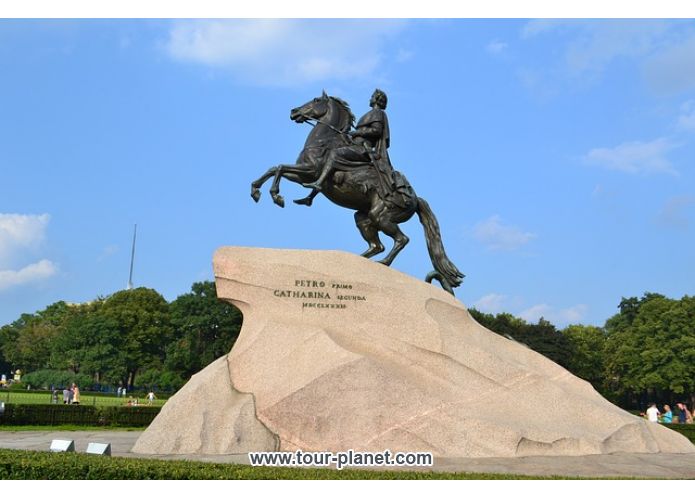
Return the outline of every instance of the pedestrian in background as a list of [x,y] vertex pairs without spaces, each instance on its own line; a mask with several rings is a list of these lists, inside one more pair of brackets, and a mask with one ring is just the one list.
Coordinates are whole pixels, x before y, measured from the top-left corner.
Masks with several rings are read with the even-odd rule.
[[685,403],[677,403],[678,412],[679,416],[679,423],[688,424],[693,424],[693,418],[692,414]]
[[679,402],[676,405],[677,409],[676,410],[678,418],[678,423],[685,423],[686,421],[686,414],[685,409],[683,403]]
[[661,422],[669,424],[672,423],[673,417],[673,415],[670,407],[667,403],[664,406],[664,413],[663,413]]
[[72,388],[73,396],[72,400],[72,404],[80,404],[80,393],[79,389],[77,385],[73,383]]

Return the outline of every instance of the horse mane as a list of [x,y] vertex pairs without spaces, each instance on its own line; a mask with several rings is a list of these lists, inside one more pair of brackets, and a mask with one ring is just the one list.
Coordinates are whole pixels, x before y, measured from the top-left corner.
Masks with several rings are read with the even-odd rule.
[[329,96],[329,98],[337,103],[342,108],[345,113],[340,124],[339,129],[342,132],[347,132],[353,127],[355,120],[355,116],[351,111],[349,106],[347,102],[337,97]]

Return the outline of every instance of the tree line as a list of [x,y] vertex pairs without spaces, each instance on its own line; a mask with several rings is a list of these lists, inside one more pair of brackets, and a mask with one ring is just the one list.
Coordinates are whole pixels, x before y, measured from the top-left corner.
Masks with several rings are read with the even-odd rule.
[[25,375],[22,380],[44,386],[48,380],[55,379],[51,384],[60,385],[63,378],[79,378],[83,386],[145,386],[178,389],[194,374],[219,357],[229,352],[241,328],[242,316],[238,309],[217,299],[214,282],[201,282],[192,284],[191,291],[168,303],[155,289],[143,288],[120,291],[108,297],[77,305],[57,302],[34,314],[24,314],[17,320],[0,328],[0,374],[19,368]]
[[604,397],[625,408],[645,409],[650,402],[664,403],[687,402],[691,408],[695,406],[695,297],[685,296],[678,301],[656,293],[646,293],[641,297],[622,298],[618,306],[618,312],[606,321],[603,327],[576,324],[560,330],[542,318],[534,325],[506,313],[493,315],[471,310],[473,317],[487,328],[520,342],[558,363],[577,376],[590,382]]
[[[0,328],[0,372],[9,374],[11,369],[20,368],[35,385],[52,379],[56,385],[63,379],[80,380],[83,386],[143,386],[178,389],[194,374],[219,357],[230,351],[240,331],[242,320],[240,310],[218,299],[213,281],[192,284],[191,291],[169,303],[155,290],[144,288],[121,291],[108,297],[77,305],[58,302],[34,314],[24,314],[16,321]],[[480,323],[494,332],[521,343],[551,359],[592,384],[596,390],[615,403],[628,408],[645,408],[648,403],[686,401],[695,406],[695,297],[685,296],[678,300],[654,293],[646,293],[641,297],[622,298],[617,311],[602,327],[578,324],[559,329],[544,318],[533,324],[507,313],[489,314],[470,309],[472,316]]]

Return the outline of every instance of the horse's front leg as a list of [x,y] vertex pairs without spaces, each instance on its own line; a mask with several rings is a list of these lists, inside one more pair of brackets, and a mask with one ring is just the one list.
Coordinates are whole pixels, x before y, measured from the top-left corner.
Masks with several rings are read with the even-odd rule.
[[265,182],[271,177],[275,177],[278,167],[271,167],[268,171],[255,181],[251,185],[251,195],[255,202],[259,201],[261,194],[260,189]]
[[284,198],[279,193],[279,186],[281,178],[288,173],[304,173],[312,166],[309,164],[301,163],[294,165],[287,165],[285,164],[276,166],[275,177],[273,183],[269,191],[274,202],[276,204],[281,207],[284,207]]

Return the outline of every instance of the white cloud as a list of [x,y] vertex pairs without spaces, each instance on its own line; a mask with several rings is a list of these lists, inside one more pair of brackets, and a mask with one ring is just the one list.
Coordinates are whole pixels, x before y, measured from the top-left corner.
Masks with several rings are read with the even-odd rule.
[[396,54],[396,58],[395,58],[397,62],[402,63],[406,62],[412,59],[414,55],[414,52],[407,50],[403,49],[399,49],[398,53]]
[[537,304],[519,313],[519,317],[529,322],[534,322],[538,321],[542,317],[548,319],[547,316],[552,310],[550,306],[546,304]]
[[677,122],[678,128],[688,131],[695,131],[695,101],[691,100],[684,103],[681,107],[681,113],[679,117]]
[[596,73],[600,72],[613,61],[620,58],[634,58],[649,53],[654,47],[658,39],[665,30],[666,26],[663,22],[628,20],[608,21],[587,24],[584,36],[570,44],[565,55],[565,63],[570,72],[575,75],[586,73]]
[[690,207],[695,206],[695,197],[691,196],[675,196],[667,200],[658,214],[656,218],[656,223],[663,227],[684,230],[689,228],[690,222],[687,215],[687,211]]
[[97,262],[101,262],[107,259],[118,252],[120,248],[116,245],[111,244],[113,245],[108,245],[103,249],[101,253],[97,258]]
[[38,251],[45,238],[46,229],[51,217],[47,214],[35,215],[15,214],[0,214],[0,291],[16,286],[41,281],[54,275],[57,271],[57,265],[46,259],[27,265],[18,263],[26,260]]
[[666,157],[666,153],[679,146],[666,138],[660,138],[649,142],[632,141],[624,143],[612,148],[594,148],[585,155],[584,160],[588,163],[610,169],[635,174],[667,173],[674,175],[679,175]]
[[29,249],[36,249],[44,240],[46,228],[50,220],[50,216],[47,214],[38,215],[8,214],[0,213],[0,269],[7,266],[11,265],[11,261],[15,260],[17,253]]
[[559,311],[554,315],[550,318],[554,318],[558,325],[573,324],[581,322],[584,318],[588,310],[588,306],[584,304],[579,304]]
[[553,89],[560,83],[595,83],[610,66],[618,63],[631,65],[640,72],[650,89],[657,94],[671,94],[695,89],[695,31],[691,20],[685,19],[672,20],[660,19],[619,19],[589,20],[567,19],[563,20],[536,20],[528,22],[522,29],[520,35],[525,44],[532,44],[537,39],[554,47],[555,60],[546,61],[542,66],[523,68],[522,75],[538,73],[536,78],[541,84],[530,86],[531,90],[549,93],[546,87]]
[[51,277],[57,272],[57,268],[55,264],[48,260],[44,259],[40,261],[29,265],[17,271],[11,270],[0,270],[0,291],[16,286],[39,282]]
[[664,37],[668,32],[670,25],[667,21],[655,20],[634,20],[536,20],[528,22],[522,29],[522,38],[528,39],[553,32],[569,33],[572,37],[560,45],[562,57],[560,63],[567,75],[573,77],[585,76],[596,77],[613,61],[622,58],[632,59],[650,54],[660,46]]
[[592,198],[600,198],[604,196],[606,191],[605,187],[601,184],[597,184],[594,188],[591,193]]
[[507,296],[493,293],[485,295],[472,304],[473,307],[482,312],[489,313],[498,313],[503,311]]
[[505,225],[501,222],[501,218],[497,215],[493,215],[487,219],[477,224],[472,231],[475,238],[493,250],[498,250],[509,251],[514,250],[524,245],[537,236],[533,233],[527,232],[513,226]]
[[491,314],[496,314],[504,312],[510,312],[516,316],[530,323],[536,323],[541,317],[548,321],[561,328],[569,324],[573,324],[580,323],[586,316],[588,308],[585,304],[578,304],[567,308],[561,309],[556,308],[546,303],[537,304],[522,310],[515,314],[511,311],[522,309],[524,300],[520,297],[509,297],[505,295],[490,293],[482,297],[473,303],[472,306],[479,311]]
[[532,306],[517,315],[528,322],[536,323],[541,317],[562,328],[568,324],[579,323],[585,316],[588,308],[585,304],[580,304],[564,309],[557,310],[547,304],[543,303]]
[[664,47],[647,60],[644,66],[644,73],[647,80],[654,91],[665,94],[685,91],[695,88],[695,34],[689,33],[687,37],[677,39]]
[[562,23],[567,21],[548,19],[535,19],[526,23],[523,27],[521,33],[522,38],[529,38],[554,29],[562,25]]
[[230,70],[242,80],[269,85],[295,85],[325,79],[336,80],[373,77],[383,59],[382,52],[384,43],[388,38],[401,31],[408,23],[403,20],[351,20],[238,19],[234,20],[190,20],[174,22],[165,48],[173,59],[198,63]]
[[497,55],[505,51],[509,44],[496,40],[491,41],[486,47],[487,52]]

